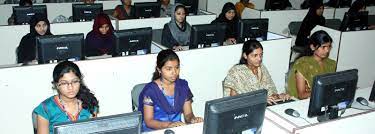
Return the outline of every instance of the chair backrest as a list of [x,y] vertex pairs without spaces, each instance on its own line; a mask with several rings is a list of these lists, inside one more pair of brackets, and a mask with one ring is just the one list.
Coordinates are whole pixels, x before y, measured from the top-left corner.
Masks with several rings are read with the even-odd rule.
[[138,106],[139,102],[138,99],[140,94],[144,87],[145,87],[146,83],[140,83],[142,84],[138,84],[134,86],[131,92],[132,100],[132,107],[133,111],[137,111],[138,110]]
[[340,30],[339,29],[341,25],[341,20],[339,19],[326,19],[325,22],[325,27],[331,28],[336,30]]
[[375,15],[368,15],[368,25],[375,25]]
[[292,21],[294,22],[290,22],[288,26],[290,34],[293,35],[297,35],[299,30],[302,23],[303,22],[297,21]]

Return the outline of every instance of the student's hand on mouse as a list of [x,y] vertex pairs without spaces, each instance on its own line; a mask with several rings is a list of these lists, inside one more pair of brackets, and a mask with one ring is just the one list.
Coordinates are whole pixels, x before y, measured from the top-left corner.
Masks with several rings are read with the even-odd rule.
[[169,124],[168,127],[169,128],[181,126],[186,125],[185,123],[181,122],[173,122]]
[[227,44],[231,45],[236,44],[236,39],[234,38],[229,38],[226,40]]
[[203,122],[203,118],[199,117],[195,117],[192,119],[191,120],[192,125],[194,123],[196,123]]

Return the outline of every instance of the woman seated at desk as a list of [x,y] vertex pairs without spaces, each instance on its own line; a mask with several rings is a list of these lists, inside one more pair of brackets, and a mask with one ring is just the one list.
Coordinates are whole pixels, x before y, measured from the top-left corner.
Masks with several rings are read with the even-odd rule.
[[85,40],[85,55],[88,56],[98,56],[107,54],[111,54],[114,47],[114,34],[113,36],[114,29],[108,16],[109,15],[103,14],[105,13],[101,13],[96,16],[94,21],[93,30],[88,33]]
[[223,23],[226,25],[225,38],[225,43],[229,45],[236,44],[236,39],[239,35],[238,27],[239,19],[239,18],[235,10],[236,10],[234,4],[230,2],[227,2],[223,7],[221,12],[218,18],[211,22],[212,24]]
[[[138,110],[142,112],[143,116],[142,131],[149,131],[157,129],[161,129],[180,126],[186,123],[196,123],[204,121],[202,118],[194,116],[192,108],[192,102],[193,95],[190,90],[187,81],[179,78],[180,66],[180,61],[176,53],[170,49],[160,51],[157,57],[157,63],[155,72],[152,79],[153,81],[147,84],[142,91],[139,96],[139,105]],[[185,123],[181,122],[181,114],[184,114]]]
[[289,95],[284,93],[278,94],[277,93],[275,85],[271,77],[266,68],[262,63],[263,52],[263,48],[259,41],[253,40],[248,40],[243,44],[240,62],[229,70],[223,84],[224,90],[224,96],[232,96],[249,92],[261,89],[265,89],[268,90],[268,97],[267,102],[272,105],[273,104],[277,104],[277,101],[284,101],[290,99]]
[[288,91],[290,95],[300,99],[305,99],[310,97],[312,88],[313,77],[317,75],[333,72],[335,72],[336,66],[336,62],[333,60],[328,58],[330,51],[332,47],[332,38],[324,31],[320,30],[312,34],[310,38],[310,49],[309,56],[305,56],[300,58],[293,64],[292,68],[289,73],[288,80]]
[[237,13],[240,19],[241,18],[243,10],[246,8],[254,9],[255,7],[255,5],[254,4],[249,1],[251,0],[241,0],[235,4],[236,15]]
[[56,89],[58,94],[48,98],[42,102],[34,109],[33,114],[37,115],[36,119],[37,123],[37,134],[46,134],[48,133],[53,134],[53,125],[57,123],[66,122],[74,122],[79,120],[88,119],[92,117],[96,117],[99,108],[98,101],[83,82],[83,77],[80,70],[78,66],[72,62],[68,61],[63,61],[56,65],[53,71],[53,89]]
[[170,0],[157,0],[160,1],[160,7],[161,5],[160,10],[160,17],[170,17],[171,15],[172,10],[170,10],[174,7],[172,6],[174,5],[170,4]]
[[115,11],[113,12],[112,16],[120,20],[133,19],[135,18],[135,8],[131,5],[132,1],[133,0],[121,0],[122,5],[119,5],[115,7]]
[[[312,29],[317,25],[325,26],[325,19],[323,15],[324,10],[324,6],[322,2],[313,2],[313,3],[309,9],[309,10],[302,23],[298,32],[295,43],[296,46],[304,47],[304,48],[307,52],[309,48],[308,38],[310,34]],[[303,53],[302,56],[306,55],[306,53]]]
[[171,11],[173,11],[170,22],[165,24],[162,33],[162,37],[161,44],[165,46],[174,50],[183,50],[183,46],[188,46],[190,41],[191,27],[191,26],[186,20],[186,14],[188,13],[187,10],[184,5],[180,4],[175,4]]
[[[348,12],[348,13],[352,14],[356,14],[360,12],[366,11],[366,2],[363,0],[356,0],[349,9]],[[375,25],[369,25],[368,24],[367,29],[375,29]]]
[[33,63],[37,63],[36,59],[37,59],[36,55],[37,51],[36,42],[36,37],[40,36],[49,35],[53,35],[50,31],[50,23],[48,19],[44,17],[40,14],[35,14],[30,20],[30,33],[22,37],[21,41],[16,51],[17,55],[17,63],[22,63],[26,64]]

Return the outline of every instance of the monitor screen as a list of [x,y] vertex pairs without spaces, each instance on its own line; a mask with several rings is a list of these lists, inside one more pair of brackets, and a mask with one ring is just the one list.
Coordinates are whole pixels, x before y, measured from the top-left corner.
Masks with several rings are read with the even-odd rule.
[[188,11],[189,15],[197,15],[198,11],[198,5],[199,1],[197,0],[175,0],[175,4],[178,3],[185,5],[185,6]]
[[238,30],[240,34],[239,37],[238,42],[242,43],[246,41],[251,39],[255,39],[259,41],[266,40],[267,40],[268,25],[269,20],[266,18],[264,19],[244,19],[240,20],[239,27],[237,28],[241,28]]
[[263,9],[268,10],[284,10],[288,7],[291,7],[289,0],[266,0],[265,4],[265,8]]
[[222,45],[224,40],[225,34],[226,25],[224,24],[202,24],[200,25],[193,25],[191,29],[190,42],[189,49],[199,48],[215,46],[220,46]]
[[13,13],[15,16],[15,20],[14,20],[16,25],[20,25],[29,24],[29,19],[30,21],[31,17],[38,13],[39,14],[43,15],[46,19],[47,17],[47,9],[46,5],[35,5],[33,6],[13,6]]
[[52,35],[38,36],[36,39],[38,59],[38,63],[40,64],[57,62],[62,60],[66,60],[75,61],[83,59],[83,54],[84,34],[82,33],[78,34],[74,34],[56,35]]
[[94,3],[92,4],[72,4],[73,22],[88,21],[89,21],[93,20],[96,16],[98,14],[102,12],[103,12],[103,3]]
[[352,1],[353,0],[330,0],[326,3],[324,4],[330,7],[340,8],[347,7],[351,7]]
[[230,134],[253,133],[261,133],[262,126],[264,118],[267,101],[267,90],[263,89],[259,90],[234,96],[221,98],[215,100],[207,101],[205,105],[205,110],[203,132],[205,134]]
[[54,125],[54,134],[140,134],[141,132],[141,112],[138,111],[136,112],[108,116],[102,117],[92,118],[87,120],[83,120],[75,122],[67,122],[61,123]]
[[152,35],[152,29],[151,27],[147,27],[145,28],[131,29],[123,30],[119,30],[114,32],[115,38],[115,50],[112,56],[118,56],[135,55],[139,55],[146,54],[150,53],[151,49]]
[[338,118],[338,111],[344,109],[349,108],[354,99],[358,78],[358,69],[353,69],[351,70],[347,70],[333,73],[329,73],[315,76],[313,80],[312,90],[311,95],[308,112],[308,117],[313,117],[318,116],[318,121],[324,121],[330,119]]
[[160,3],[156,2],[142,2],[140,3],[134,3],[135,12],[136,16],[136,18],[153,18],[160,17]]
[[368,27],[368,11],[364,11],[356,13],[352,13],[346,12],[345,14],[342,22],[340,27],[340,31],[351,31],[366,30]]

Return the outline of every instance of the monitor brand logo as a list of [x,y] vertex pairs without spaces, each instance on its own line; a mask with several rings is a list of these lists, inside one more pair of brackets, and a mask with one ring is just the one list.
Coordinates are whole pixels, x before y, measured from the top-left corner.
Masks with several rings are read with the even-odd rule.
[[152,9],[146,9],[145,12],[152,12]]
[[251,27],[252,30],[257,30],[261,28],[258,27]]
[[87,14],[92,14],[92,11],[85,11],[82,13]]
[[338,88],[333,90],[335,91],[333,92],[341,92],[345,90],[345,88]]
[[131,40],[128,42],[133,43],[138,43],[140,41],[138,40]]
[[65,50],[69,49],[68,46],[63,46],[59,47],[56,47],[56,50]]
[[246,114],[237,115],[239,116],[234,116],[234,120],[240,119],[248,117],[248,114],[244,113]]
[[206,34],[206,37],[212,37],[216,35],[213,33],[209,34]]
[[35,15],[35,13],[27,13],[27,16],[31,16]]

